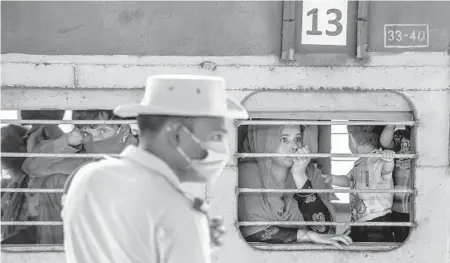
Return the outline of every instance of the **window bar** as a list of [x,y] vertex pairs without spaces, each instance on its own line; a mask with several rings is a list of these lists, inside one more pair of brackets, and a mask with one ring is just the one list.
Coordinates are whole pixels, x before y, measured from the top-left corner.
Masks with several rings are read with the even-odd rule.
[[34,157],[51,158],[55,157],[66,158],[103,158],[108,156],[113,157],[118,157],[121,155],[119,154],[83,154],[79,153],[73,154],[63,154],[43,153],[19,153],[5,152],[1,152],[0,155],[2,157]]
[[2,244],[2,251],[4,252],[13,253],[34,252],[64,252],[64,245],[43,245],[45,244],[39,245],[34,245],[6,244]]
[[[372,222],[334,222],[312,221],[251,221],[241,221],[236,223],[237,226],[268,226],[272,225],[281,226],[306,226],[310,225],[323,226],[396,226],[411,227],[415,227],[415,224],[410,222]],[[40,226],[59,226],[64,223],[61,221],[2,221],[1,224],[4,225],[16,225],[31,226],[35,225]]]
[[[280,157],[301,157],[322,158],[337,157],[341,158],[362,157],[383,157],[382,153],[364,154],[358,154],[336,153],[321,153],[299,154],[289,154],[267,153],[236,153],[234,158],[257,158]],[[394,158],[404,158],[411,159],[416,158],[419,156],[416,154],[395,154]]]
[[236,191],[238,194],[241,193],[410,193],[415,194],[417,190],[411,189],[366,189],[362,190],[354,189],[269,189],[241,188],[237,188]]
[[335,222],[313,221],[241,221],[236,223],[237,226],[306,226],[310,225],[321,226],[393,226],[400,227],[398,226],[409,227],[415,227],[416,224],[409,222],[350,222]]
[[33,226],[59,226],[63,224],[63,222],[61,221],[3,221],[2,220],[1,225],[15,226],[14,225]]
[[24,124],[57,124],[55,125],[62,124],[137,124],[137,120],[16,120],[6,119],[2,119],[1,118],[0,123],[7,124],[15,124],[19,123]]
[[12,253],[33,252],[64,252],[64,246],[62,245],[44,245],[46,244],[38,245],[30,245],[10,244],[2,244],[2,251]]
[[[279,157],[301,157],[324,158],[335,157],[344,158],[367,157],[382,157],[382,154],[377,153],[373,154],[358,154],[336,153],[321,153],[299,154],[288,154],[266,153],[236,153],[234,158],[256,158]],[[55,157],[68,158],[102,158],[106,156],[119,157],[120,154],[66,154],[40,153],[21,153],[5,152],[1,152],[0,155],[2,157],[32,157],[51,158]],[[417,158],[418,154],[396,154],[394,158],[406,158],[410,159]]]
[[25,193],[64,193],[64,189],[46,189],[28,188],[1,188],[1,191],[5,193],[7,192],[12,193],[16,192]]
[[312,121],[290,120],[236,120],[235,123],[236,126],[247,125],[288,125],[398,125],[411,126],[415,126],[419,123],[415,121],[387,121],[389,122],[383,121]]

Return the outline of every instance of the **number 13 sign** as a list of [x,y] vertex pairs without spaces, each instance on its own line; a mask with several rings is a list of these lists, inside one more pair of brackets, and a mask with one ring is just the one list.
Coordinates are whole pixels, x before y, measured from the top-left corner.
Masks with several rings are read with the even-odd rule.
[[346,45],[347,33],[347,18],[348,0],[303,0],[302,25],[302,38],[301,40],[302,44],[315,45],[339,45],[341,46]]

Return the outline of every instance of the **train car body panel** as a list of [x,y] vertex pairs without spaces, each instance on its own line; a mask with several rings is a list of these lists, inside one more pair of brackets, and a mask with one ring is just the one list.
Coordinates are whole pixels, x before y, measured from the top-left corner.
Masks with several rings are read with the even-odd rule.
[[[236,1],[222,2],[99,2],[35,2],[3,1],[2,6],[2,53],[17,53],[51,55],[127,55],[150,56],[238,56],[280,54],[283,3],[279,1],[271,2],[259,2],[255,1],[243,2]],[[449,37],[450,19],[446,12],[450,4],[444,1],[412,1],[405,5],[405,1],[375,1],[369,3],[368,9],[369,33],[369,51],[382,52],[402,52],[406,50],[388,49],[384,48],[384,24],[427,24],[430,28],[430,42],[428,48],[415,49],[419,51],[447,51]],[[358,18],[358,1],[349,1],[347,11],[347,44],[342,46],[303,45],[301,41],[302,15],[303,5],[300,1],[295,3],[295,31],[297,36],[295,42],[296,54],[343,54],[352,57],[356,51],[356,22]]]

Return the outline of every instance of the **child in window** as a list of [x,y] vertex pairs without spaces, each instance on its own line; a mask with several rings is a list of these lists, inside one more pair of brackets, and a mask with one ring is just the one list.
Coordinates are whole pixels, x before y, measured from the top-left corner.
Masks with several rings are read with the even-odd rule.
[[[410,137],[410,128],[408,127],[404,130],[396,129],[395,125],[386,125],[380,137],[380,142],[383,148],[391,149],[398,154],[410,154],[412,153]],[[411,189],[412,184],[411,181],[411,159],[395,159],[395,167],[393,173],[394,189]],[[410,194],[406,193],[395,193],[392,210],[392,221],[397,222],[410,222]],[[404,242],[409,235],[410,227],[392,227],[394,234],[395,242]]]
[[[111,125],[101,124],[97,125],[81,124],[76,126],[70,133],[66,134],[55,140],[44,141],[36,146],[33,153],[61,153],[66,154],[91,153],[119,154],[127,145],[138,145],[138,139],[131,132],[129,125]],[[68,176],[76,169],[82,165],[94,160],[90,158],[76,158],[54,157],[50,158],[34,157],[25,159],[22,169],[31,176],[31,180],[30,187],[34,188],[49,189],[62,189]],[[61,200],[62,194],[48,193],[38,194],[37,221],[61,221],[60,213],[62,208]],[[63,231],[62,226],[39,226],[37,230],[37,243],[46,244],[62,244],[63,240]],[[85,111],[73,111],[72,120],[109,120],[118,119],[110,110],[87,110]]]
[[[393,158],[395,152],[388,150],[382,152],[383,158],[360,158],[355,162],[354,166],[347,176],[326,176],[326,182],[332,181],[333,185],[355,189],[363,190],[368,189],[394,189],[392,175],[394,165]],[[393,200],[393,193],[350,193],[351,222],[389,222],[391,217],[391,211]],[[349,140],[349,147],[352,153],[366,154],[373,153],[380,153],[379,137],[370,127],[362,126],[348,126]],[[350,236],[354,242],[393,242],[393,235],[390,227],[382,226],[353,226],[351,230]]]

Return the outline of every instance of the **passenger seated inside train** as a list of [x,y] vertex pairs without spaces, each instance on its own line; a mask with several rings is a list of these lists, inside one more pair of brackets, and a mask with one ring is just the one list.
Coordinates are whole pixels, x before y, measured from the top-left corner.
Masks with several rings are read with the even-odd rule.
[[[361,190],[370,189],[394,189],[392,174],[394,167],[394,152],[390,150],[380,151],[380,145],[379,136],[374,130],[373,126],[354,126],[347,126],[349,141],[349,148],[352,153],[366,154],[373,153],[382,153],[384,157],[368,158],[359,158],[355,163],[348,175],[323,175],[327,182],[332,182],[333,185]],[[352,222],[390,222],[393,202],[393,193],[350,193],[350,209]],[[388,226],[351,226],[350,236],[354,242],[393,242],[394,240],[392,229]]]
[[[118,125],[114,124],[110,125],[102,124],[97,125],[87,124],[77,124],[72,131],[56,139],[44,141],[38,144],[34,150],[34,153],[61,153],[66,154],[89,153],[101,153],[118,154],[128,145],[138,145],[138,138],[132,134],[129,125]],[[60,157],[46,158],[32,157],[26,159],[21,168],[33,178],[35,183],[29,187],[45,189],[59,189],[64,188],[66,180],[72,172],[81,166],[89,162],[94,161],[90,158],[70,158]],[[61,200],[62,194],[58,193],[46,193],[40,195],[39,206],[38,221],[62,221],[60,213],[62,208]],[[43,244],[63,244],[63,230],[62,226],[38,226],[36,243]],[[72,116],[72,120],[112,120],[119,119],[109,110],[74,110]]]
[[[410,136],[411,132],[411,127],[406,125],[405,129],[401,129],[393,125],[388,125],[383,128],[380,138],[380,142],[383,149],[392,149],[397,154],[412,154],[411,140]],[[411,159],[404,158],[395,159],[395,165],[393,173],[394,189],[411,189],[412,185],[412,172]],[[408,193],[394,193],[391,221],[394,222],[410,222],[411,202],[411,195]],[[408,236],[410,231],[410,227],[392,227],[395,242],[404,242]]]
[[[22,153],[33,152],[36,145],[45,140],[51,140],[56,139],[64,134],[62,130],[56,124],[35,124],[31,125],[9,125],[1,128],[1,144],[3,152],[9,152]],[[38,214],[36,207],[39,201],[39,194],[14,192],[15,193],[2,193],[1,203],[2,217],[2,221],[28,221],[37,220]],[[1,157],[2,168],[8,170],[9,179],[2,178],[2,187],[13,188],[27,188],[31,182],[29,175],[22,170],[22,166],[26,158],[18,157]],[[36,226],[15,226],[2,226],[2,244],[31,244],[36,243]],[[24,110],[19,112],[21,120],[63,120],[65,110]]]
[[[239,197],[239,221],[313,221],[326,222],[335,221],[335,214],[334,209],[330,202],[330,195],[324,194],[256,193],[241,193]],[[310,158],[273,157],[269,158],[241,159],[239,163],[239,188],[296,189],[330,189],[331,185],[326,183],[322,177],[321,172],[314,164],[310,163]],[[243,226],[240,230],[247,242],[286,243],[299,243],[308,242],[333,245],[342,248],[342,244],[350,245],[352,241],[347,235],[335,235],[335,227],[329,226]],[[255,153],[309,153],[308,146],[301,143],[308,140],[304,137],[304,126],[249,126],[245,139],[239,138],[242,145],[240,152]]]

